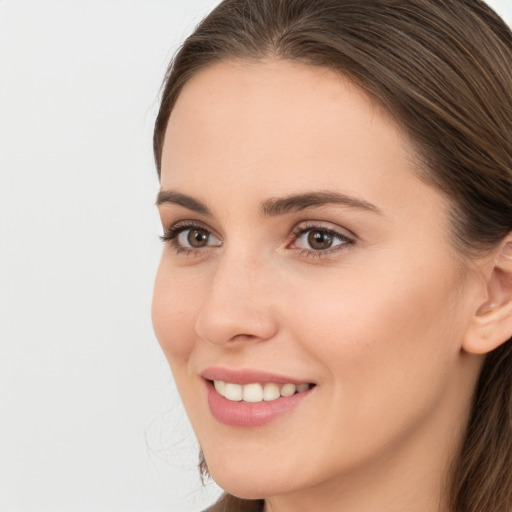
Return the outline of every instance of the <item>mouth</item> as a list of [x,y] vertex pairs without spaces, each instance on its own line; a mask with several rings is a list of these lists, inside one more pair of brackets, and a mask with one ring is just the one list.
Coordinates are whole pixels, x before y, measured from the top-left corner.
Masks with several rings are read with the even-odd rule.
[[208,406],[214,418],[221,423],[234,427],[260,427],[293,413],[296,408],[302,408],[300,404],[310,401],[306,398],[314,393],[315,383],[275,374],[253,370],[244,370],[240,371],[223,368],[211,368],[204,371],[201,375],[206,386]]
[[230,401],[237,402],[257,403],[262,402],[271,402],[282,398],[286,398],[296,394],[305,393],[315,385],[311,383],[306,383],[296,384],[291,382],[289,383],[279,384],[274,382],[258,383],[241,384],[219,380],[211,380],[209,381],[213,386],[218,394]]

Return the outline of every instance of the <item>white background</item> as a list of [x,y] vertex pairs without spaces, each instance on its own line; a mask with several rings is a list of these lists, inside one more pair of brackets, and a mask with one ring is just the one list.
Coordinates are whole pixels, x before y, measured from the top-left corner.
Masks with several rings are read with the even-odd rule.
[[[158,91],[167,63],[179,43],[217,0],[0,0],[0,512],[189,512],[203,509],[218,491],[212,484],[203,490],[196,471],[197,448],[163,356],[153,334],[150,319],[152,283],[160,252],[159,228],[154,201],[158,186],[152,158],[151,131],[157,109]],[[512,23],[512,1],[496,0],[490,3]]]

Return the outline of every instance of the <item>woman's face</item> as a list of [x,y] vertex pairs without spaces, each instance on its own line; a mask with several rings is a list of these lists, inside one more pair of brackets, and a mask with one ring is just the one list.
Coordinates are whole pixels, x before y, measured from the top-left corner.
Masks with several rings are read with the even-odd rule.
[[477,371],[460,347],[473,310],[471,273],[462,271],[449,241],[446,198],[414,175],[414,152],[407,139],[388,116],[351,82],[328,70],[295,63],[271,60],[263,62],[227,62],[200,72],[185,85],[170,118],[164,142],[159,208],[166,239],[154,290],[153,323],[213,477],[224,489],[243,497],[272,496],[344,482],[369,479],[385,469],[387,476],[420,480],[445,460],[456,441]]

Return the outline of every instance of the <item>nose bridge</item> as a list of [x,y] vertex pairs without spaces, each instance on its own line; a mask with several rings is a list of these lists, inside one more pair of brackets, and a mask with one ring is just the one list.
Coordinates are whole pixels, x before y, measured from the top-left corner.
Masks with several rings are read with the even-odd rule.
[[238,245],[227,249],[224,256],[220,262],[216,273],[215,280],[222,284],[222,280],[226,280],[229,285],[234,288],[240,287],[241,292],[246,289],[247,285],[254,289],[257,288],[264,292],[265,285],[265,281],[261,279],[263,276],[265,267],[268,266],[268,261],[259,248],[252,245],[236,244]]
[[271,303],[271,279],[267,263],[262,255],[258,255],[246,248],[235,248],[226,250],[215,263],[210,282],[210,289],[206,292],[204,301],[197,319],[196,329],[199,336],[215,344],[221,344],[238,340],[265,340],[271,338],[275,333],[277,325]]

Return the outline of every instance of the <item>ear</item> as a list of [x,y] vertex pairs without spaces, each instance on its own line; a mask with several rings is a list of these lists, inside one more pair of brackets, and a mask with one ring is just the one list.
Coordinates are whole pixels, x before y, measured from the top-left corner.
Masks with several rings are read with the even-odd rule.
[[492,252],[492,256],[482,268],[486,289],[486,299],[478,306],[463,342],[463,349],[467,352],[475,354],[484,354],[492,351],[512,337],[512,232],[502,242],[498,248]]

